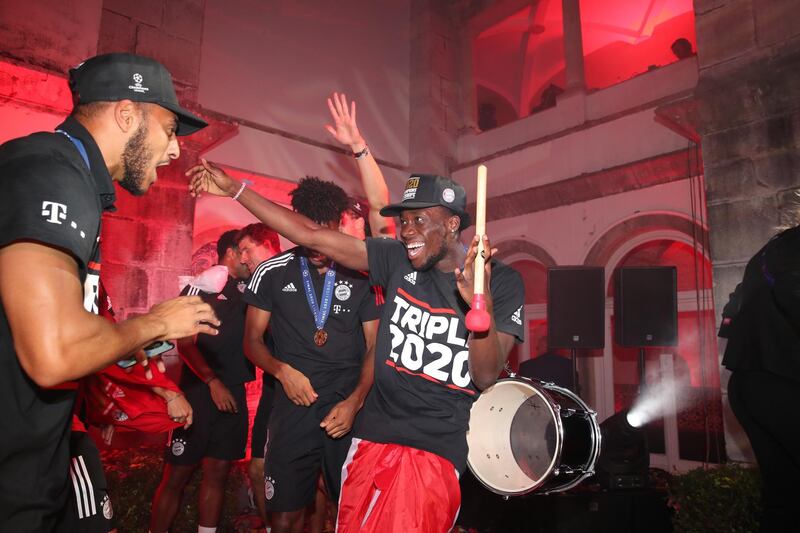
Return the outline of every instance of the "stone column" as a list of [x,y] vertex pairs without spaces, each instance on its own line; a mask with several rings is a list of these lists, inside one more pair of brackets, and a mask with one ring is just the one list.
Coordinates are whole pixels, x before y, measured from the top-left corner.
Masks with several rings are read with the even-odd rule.
[[[730,292],[741,279],[746,261],[775,233],[778,224],[796,224],[795,192],[799,190],[800,148],[800,71],[797,66],[800,61],[800,27],[796,22],[796,2],[789,0],[742,0],[722,2],[711,0],[694,1],[699,69],[699,80],[695,94],[698,104],[708,207],[708,220],[713,267],[714,295],[717,320]],[[727,456],[734,460],[752,460],[747,439],[727,407],[724,414]],[[726,405],[728,372],[721,373],[723,401]]]
[[565,93],[571,93],[585,91],[584,57],[583,50],[579,0],[562,0],[563,36],[566,76],[566,84]]
[[456,45],[460,43],[456,24],[448,3],[429,0],[412,0],[411,5],[411,37],[410,56],[411,64],[409,165],[412,172],[422,172],[447,174],[455,153],[457,136],[461,123],[460,115],[462,108],[458,84],[458,50]]
[[461,112],[463,124],[460,133],[475,133],[479,132],[477,117],[477,101],[476,88],[474,76],[473,58],[475,34],[466,27],[461,30],[459,51],[460,55],[460,69],[459,76],[460,80],[462,111]]

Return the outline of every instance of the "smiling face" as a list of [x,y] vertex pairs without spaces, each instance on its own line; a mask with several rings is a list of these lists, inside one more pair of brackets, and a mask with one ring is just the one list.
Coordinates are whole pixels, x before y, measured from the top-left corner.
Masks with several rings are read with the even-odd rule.
[[257,242],[247,235],[241,238],[238,246],[240,257],[240,262],[246,266],[251,276],[259,264],[275,255],[277,251],[267,244],[262,244]]
[[126,143],[122,156],[123,175],[119,185],[136,196],[144,194],[157,179],[157,167],[168,165],[172,159],[177,159],[180,154],[176,133],[178,124],[177,117],[174,113],[160,106],[153,104],[142,103],[140,108],[141,120],[139,127],[133,133]]
[[[441,262],[451,254],[451,245],[457,241],[455,237],[459,222],[459,218],[443,207],[436,206],[428,208],[404,210],[400,214],[400,236],[407,249],[407,256],[415,270],[427,270]],[[449,270],[452,266],[448,263],[445,268]]]

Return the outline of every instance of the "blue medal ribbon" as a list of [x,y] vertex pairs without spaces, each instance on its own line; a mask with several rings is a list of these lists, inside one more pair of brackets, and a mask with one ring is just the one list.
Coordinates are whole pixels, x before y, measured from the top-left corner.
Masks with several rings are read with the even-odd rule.
[[329,316],[331,306],[336,273],[334,263],[332,263],[325,275],[325,278],[320,305],[318,305],[314,289],[310,277],[310,273],[306,256],[301,256],[300,259],[303,283],[308,303],[314,317],[317,332],[322,330]]
[[91,166],[89,160],[87,152],[82,142],[65,131],[60,129],[55,130],[55,131],[64,135],[73,143],[79,152],[87,166],[91,171]]

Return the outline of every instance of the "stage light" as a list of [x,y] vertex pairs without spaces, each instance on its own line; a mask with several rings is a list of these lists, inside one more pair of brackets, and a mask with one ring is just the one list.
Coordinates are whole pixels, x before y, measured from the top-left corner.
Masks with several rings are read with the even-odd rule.
[[646,421],[642,413],[638,411],[633,411],[633,410],[628,413],[626,417],[626,421],[634,428],[639,428],[643,426]]
[[610,417],[600,424],[602,439],[602,449],[596,466],[597,478],[600,484],[606,488],[614,490],[619,489],[644,488],[647,484],[649,465],[649,452],[645,434],[641,426],[643,421],[636,413],[624,410]]

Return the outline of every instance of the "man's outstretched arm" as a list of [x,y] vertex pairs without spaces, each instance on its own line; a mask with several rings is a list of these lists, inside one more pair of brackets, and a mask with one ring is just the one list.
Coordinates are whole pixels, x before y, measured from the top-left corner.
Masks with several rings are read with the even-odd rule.
[[335,125],[325,125],[326,130],[340,143],[349,147],[354,154],[364,154],[356,158],[361,180],[369,207],[369,223],[374,237],[395,237],[396,231],[393,217],[385,217],[380,214],[380,210],[389,204],[389,192],[382,172],[359,130],[356,121],[356,101],[351,101],[349,108],[345,94],[335,93],[326,101]]
[[203,159],[200,164],[189,169],[186,173],[191,178],[190,191],[196,196],[203,192],[208,192],[215,195],[233,197],[238,195],[238,201],[255,216],[278,233],[296,244],[310,248],[324,254],[338,263],[354,270],[364,271],[368,270],[366,244],[360,240],[337,231],[322,227],[305,217],[270,201],[248,187],[242,188],[242,184],[230,177],[220,168]]
[[200,332],[216,335],[216,329],[207,324],[219,325],[211,308],[198,297],[185,297],[173,299],[154,306],[150,313],[115,324],[84,309],[84,297],[76,261],[68,254],[58,249],[38,243],[25,241],[13,243],[0,249],[0,298],[8,320],[18,358],[24,371],[41,387],[50,387],[88,375],[138,351],[150,342],[190,336]]

